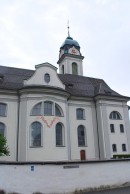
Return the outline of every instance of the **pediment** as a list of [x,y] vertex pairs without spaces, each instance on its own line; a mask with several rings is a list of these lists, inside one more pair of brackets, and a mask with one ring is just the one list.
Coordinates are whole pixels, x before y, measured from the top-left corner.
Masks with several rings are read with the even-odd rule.
[[24,80],[24,86],[37,85],[38,85],[57,87],[64,89],[65,89],[65,85],[62,83],[57,74],[57,68],[49,63],[47,62],[45,63],[43,63],[35,66],[35,72],[28,80]]

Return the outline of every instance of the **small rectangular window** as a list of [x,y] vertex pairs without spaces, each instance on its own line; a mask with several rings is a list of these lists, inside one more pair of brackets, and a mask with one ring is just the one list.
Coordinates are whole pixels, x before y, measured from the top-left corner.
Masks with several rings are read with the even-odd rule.
[[115,133],[114,124],[110,124],[110,129],[111,133]]
[[125,152],[126,150],[126,144],[122,144],[122,151]]
[[117,152],[117,148],[116,144],[112,144],[112,148],[113,152]]
[[124,125],[122,124],[120,124],[120,132],[123,133],[124,133]]
[[84,118],[84,109],[79,108],[77,109],[76,110],[76,115],[78,120],[83,120]]

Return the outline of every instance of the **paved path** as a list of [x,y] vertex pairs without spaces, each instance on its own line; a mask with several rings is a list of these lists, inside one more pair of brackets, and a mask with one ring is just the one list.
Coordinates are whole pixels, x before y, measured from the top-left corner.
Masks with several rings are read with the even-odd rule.
[[102,191],[93,192],[81,193],[84,194],[130,194],[130,186],[128,187],[121,188],[108,190]]

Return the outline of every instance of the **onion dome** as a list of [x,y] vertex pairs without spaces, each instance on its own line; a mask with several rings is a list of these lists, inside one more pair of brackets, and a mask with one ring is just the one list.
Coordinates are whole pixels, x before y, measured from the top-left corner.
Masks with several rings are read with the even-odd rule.
[[68,47],[70,47],[75,46],[79,51],[80,48],[79,43],[75,40],[73,40],[73,38],[69,36],[68,36],[63,43],[60,48],[61,49],[62,49],[67,46]]

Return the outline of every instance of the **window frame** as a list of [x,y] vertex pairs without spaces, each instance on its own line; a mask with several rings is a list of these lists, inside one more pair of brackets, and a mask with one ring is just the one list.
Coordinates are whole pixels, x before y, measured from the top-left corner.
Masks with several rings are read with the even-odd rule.
[[[43,107],[44,116],[54,116],[54,108],[53,104],[55,104],[51,101],[44,101],[44,109]],[[51,115],[50,112],[50,108],[48,108],[48,105],[51,104]],[[46,105],[48,103],[47,107],[45,107],[45,103]],[[47,109],[47,113],[45,113],[46,111]]]
[[126,144],[124,142],[122,145],[122,152],[127,152]]
[[[78,143],[78,147],[86,147],[87,145],[87,136],[86,129],[83,125],[79,125],[77,128],[77,133]],[[82,127],[84,135],[82,137],[81,131],[79,131],[79,128],[81,130],[80,127]],[[80,133],[80,134],[79,135],[79,133]],[[82,142],[84,143],[81,143]]]
[[50,74],[49,73],[45,73],[44,76],[44,80],[46,84],[47,82],[47,85],[50,81]]
[[[0,117],[7,117],[7,104],[6,103],[2,103],[1,101],[0,106],[3,106],[5,107],[4,110],[1,110],[0,111]],[[2,111],[5,113],[3,114],[2,115]],[[0,108],[1,108],[2,107],[0,107]]]
[[74,75],[78,75],[78,64],[76,62],[72,62],[72,74]]
[[[45,101],[39,102],[34,105],[33,106],[30,112],[30,116],[50,116],[63,117],[64,115],[63,111],[60,105],[52,101],[48,100],[47,102],[47,100]],[[48,114],[45,114],[45,103],[50,103],[52,107],[51,113],[50,115],[48,111]],[[40,105],[40,106],[39,110],[41,111],[37,111],[37,106]],[[59,112],[59,114],[57,114],[56,110],[60,111]],[[36,111],[35,109],[36,107]]]
[[121,114],[117,111],[112,111],[109,116],[109,119],[116,120],[122,120],[122,118]]
[[[2,122],[0,122],[0,125],[3,125],[4,126],[3,131],[3,133],[1,133],[4,137],[6,133],[6,125]],[[0,128],[0,130],[1,130],[1,129]]]
[[[82,108],[77,108],[76,111],[76,116],[77,120],[85,120],[85,110]],[[81,113],[82,110],[82,116],[81,116],[80,112]]]
[[[38,102],[40,103],[35,104],[32,109],[31,112],[31,116],[41,116],[42,115],[42,102]],[[35,113],[32,112],[36,109],[34,108],[40,104],[41,105],[40,109],[39,107],[40,110],[39,114]]]
[[117,145],[116,144],[112,144],[112,150],[113,152],[117,152]]
[[120,133],[124,133],[124,125],[122,124],[120,124]]
[[110,124],[110,131],[111,133],[115,133],[115,128],[114,124]]
[[[65,147],[65,135],[63,123],[59,122],[55,125],[55,143],[56,147]],[[57,135],[57,130],[60,130],[56,127],[59,125],[61,126],[60,131],[61,129],[61,135],[60,133],[61,137],[60,138],[62,139],[59,140],[58,138],[58,141],[62,142],[58,144],[57,143],[57,136],[59,138]]]
[[[30,128],[30,146],[28,147],[33,148],[39,148],[43,147],[43,127],[41,123],[37,121],[35,121],[31,123]],[[40,128],[41,126],[40,131],[40,145],[34,145],[34,141],[33,143],[34,139],[31,138],[33,138],[32,135],[32,131],[33,133],[32,129],[33,131],[32,125],[35,124],[36,123],[40,124]],[[36,128],[35,130],[37,130]]]

